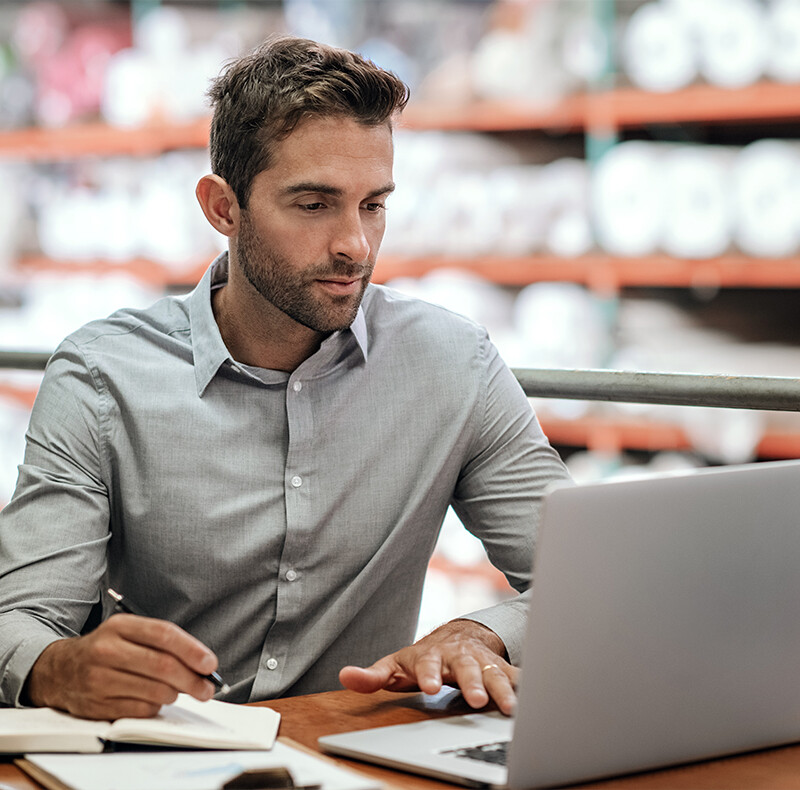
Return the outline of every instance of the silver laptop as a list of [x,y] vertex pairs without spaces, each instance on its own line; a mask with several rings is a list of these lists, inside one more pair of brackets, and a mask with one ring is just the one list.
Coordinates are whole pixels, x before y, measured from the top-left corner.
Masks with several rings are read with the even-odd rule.
[[563,785],[767,747],[800,740],[800,460],[714,468],[680,474],[556,489],[547,496],[534,568],[535,576],[515,720],[481,713],[322,737],[318,743],[327,751],[465,784],[518,790]]

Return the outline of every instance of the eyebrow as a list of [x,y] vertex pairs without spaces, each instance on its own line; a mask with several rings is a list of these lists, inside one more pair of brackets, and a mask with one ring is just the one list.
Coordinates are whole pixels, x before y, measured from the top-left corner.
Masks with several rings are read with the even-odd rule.
[[[334,197],[341,197],[343,193],[342,189],[325,183],[307,182],[301,182],[288,186],[283,190],[284,194],[289,195],[304,193],[315,193],[327,195]],[[371,198],[385,194],[389,194],[395,190],[395,184],[392,182],[389,183],[369,193],[366,198]]]

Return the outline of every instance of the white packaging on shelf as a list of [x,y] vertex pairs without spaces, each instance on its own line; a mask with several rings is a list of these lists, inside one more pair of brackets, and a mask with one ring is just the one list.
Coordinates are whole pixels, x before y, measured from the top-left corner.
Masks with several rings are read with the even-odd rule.
[[597,163],[592,174],[591,195],[592,216],[597,241],[602,248],[612,254],[624,256],[639,256],[656,252],[662,234],[664,205],[660,150],[657,145],[636,141],[627,141],[613,147]]
[[539,174],[541,184],[540,189],[545,201],[545,232],[543,246],[546,251],[558,256],[573,257],[588,253],[595,243],[591,226],[589,202],[590,184],[589,168],[584,160],[565,156],[542,167]]
[[3,187],[0,191],[0,272],[10,266],[14,259],[22,239],[22,225],[25,214],[26,197],[25,192],[25,166],[14,163],[0,163],[0,177]]
[[4,459],[0,467],[0,508],[9,501],[15,488],[18,475],[18,467],[23,461],[25,446],[25,433],[29,417],[29,410],[23,406],[10,399],[0,397],[0,458]]
[[217,76],[226,60],[235,53],[229,52],[216,42],[209,42],[195,46],[174,56],[169,63],[165,63],[160,70],[164,77],[162,92],[161,106],[167,117],[178,123],[201,117],[208,112],[206,94],[211,80]]
[[559,100],[574,87],[575,80],[564,67],[559,56],[560,34],[563,24],[561,3],[518,3],[509,15],[513,22],[489,29],[472,51],[470,74],[475,95],[488,99],[521,99],[534,104],[547,105]]
[[94,222],[90,236],[94,239],[91,252],[91,258],[117,263],[123,263],[136,257],[140,254],[138,228],[134,219],[136,215],[136,203],[131,193],[122,189],[110,188],[100,190],[95,194],[93,202],[95,207]]
[[682,409],[680,423],[694,449],[713,461],[726,464],[738,464],[752,461],[756,458],[758,445],[764,433],[765,419],[763,413],[755,410],[698,407]]
[[727,88],[739,88],[752,84],[762,77],[766,69],[769,43],[765,9],[759,0],[703,0],[706,12],[697,29],[699,48],[698,56],[700,73],[711,84]]
[[610,325],[600,300],[584,287],[574,283],[540,282],[526,286],[517,295],[513,310],[513,322],[519,336],[523,355],[519,360],[513,360],[512,364],[527,367],[558,368],[598,368],[603,366],[612,346]]
[[610,50],[608,37],[600,22],[585,12],[577,17],[566,21],[561,37],[560,57],[563,67],[569,74],[586,84],[592,84],[603,76],[610,54]]
[[145,53],[134,48],[128,48],[114,54],[107,65],[101,104],[101,114],[107,123],[123,128],[133,128],[143,125],[151,119],[159,102],[159,78],[154,61]]
[[794,255],[800,248],[800,150],[796,142],[764,139],[746,146],[740,151],[734,163],[733,174],[733,195],[736,207],[735,241],[742,251],[752,256],[779,257]]
[[395,172],[398,188],[388,202],[387,230],[382,249],[384,253],[408,255],[443,255],[472,256],[497,252],[497,245],[502,243],[504,219],[503,213],[512,184],[508,181],[502,195],[495,194],[492,187],[496,171],[519,167],[520,154],[510,146],[489,136],[470,133],[408,133],[401,131],[396,136]]
[[42,351],[51,351],[70,333],[89,321],[109,315],[113,311],[124,307],[141,308],[149,306],[162,294],[160,289],[150,288],[137,279],[120,273],[97,276],[86,274],[63,274],[41,273],[26,277],[23,305],[6,316],[1,316],[0,331],[3,348]]
[[707,258],[723,254],[731,244],[734,209],[730,194],[729,185],[731,164],[737,150],[714,146],[678,146],[665,152],[663,157],[664,193],[664,221],[660,246],[666,253],[683,258]]
[[530,49],[524,36],[517,32],[505,30],[495,30],[487,33],[477,45],[471,59],[471,78],[476,94],[483,98],[496,99],[523,98],[534,91],[534,78]]
[[94,229],[95,217],[98,206],[94,191],[82,186],[72,189],[59,185],[53,189],[47,200],[39,208],[37,234],[40,248],[44,255],[55,260],[74,261],[89,261],[96,258],[96,238],[93,232],[82,232],[81,229],[88,228]]
[[499,211],[500,223],[494,251],[502,255],[527,255],[539,250],[548,231],[547,197],[540,177],[541,167],[534,165],[519,165],[494,169],[491,173],[487,185],[487,191],[492,197],[492,205]]
[[784,83],[800,83],[800,0],[774,0],[768,7],[766,23],[769,45],[766,66],[766,73],[771,78]]
[[460,269],[443,267],[435,269],[419,279],[401,278],[391,281],[386,285],[409,295],[438,305],[469,318],[487,329],[492,336],[508,331],[511,327],[514,298],[502,287],[468,271]]
[[498,208],[489,189],[489,179],[486,173],[475,171],[460,173],[452,172],[442,176],[438,189],[449,197],[440,201],[440,225],[438,230],[442,252],[458,257],[471,257],[492,253],[501,232],[502,222]]
[[691,28],[687,25],[681,14],[668,5],[656,2],[649,2],[634,11],[623,30],[621,53],[623,68],[632,83],[645,90],[661,92],[675,91],[691,83],[697,75],[698,69],[696,52]]

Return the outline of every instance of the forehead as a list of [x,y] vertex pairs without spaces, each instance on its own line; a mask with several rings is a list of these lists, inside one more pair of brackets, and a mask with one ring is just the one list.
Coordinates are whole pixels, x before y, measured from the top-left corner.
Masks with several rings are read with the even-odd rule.
[[310,118],[300,123],[289,136],[275,146],[271,167],[259,174],[256,178],[283,187],[293,182],[316,181],[339,187],[365,185],[373,189],[375,184],[391,181],[393,158],[392,132],[388,124],[365,126],[349,118],[339,117]]

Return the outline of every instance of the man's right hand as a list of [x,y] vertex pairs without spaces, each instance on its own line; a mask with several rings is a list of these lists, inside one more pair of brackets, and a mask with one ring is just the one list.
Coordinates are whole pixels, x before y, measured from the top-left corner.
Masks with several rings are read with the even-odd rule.
[[209,700],[215,692],[212,682],[200,677],[217,669],[217,658],[206,646],[176,625],[167,621],[127,614],[116,614],[85,636],[59,640],[46,647],[33,666],[26,682],[27,699],[34,705],[54,707],[84,718],[112,720],[123,717],[150,717],[157,714],[161,706],[175,701],[179,692],[185,692],[200,700]]

